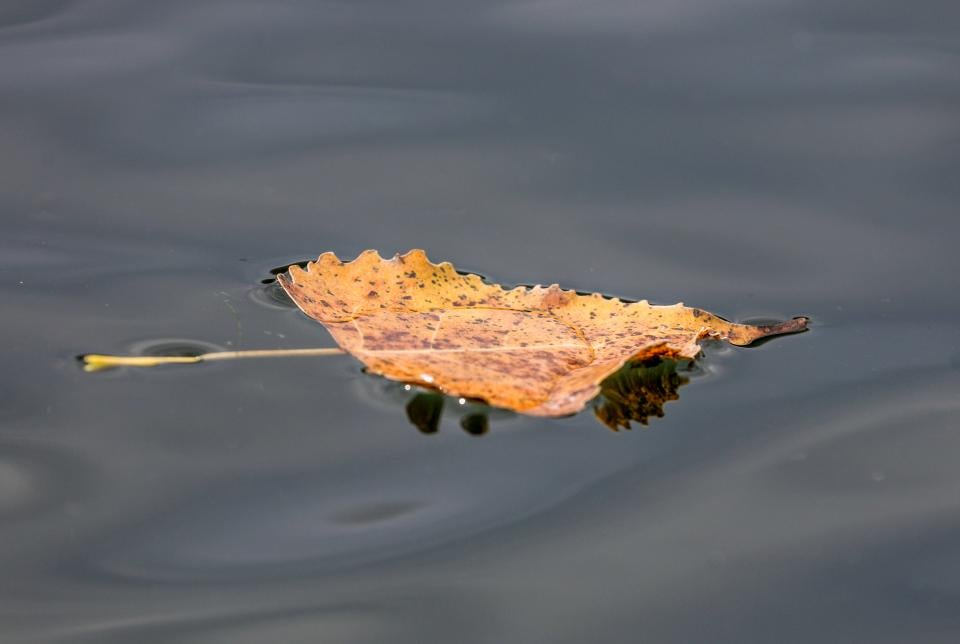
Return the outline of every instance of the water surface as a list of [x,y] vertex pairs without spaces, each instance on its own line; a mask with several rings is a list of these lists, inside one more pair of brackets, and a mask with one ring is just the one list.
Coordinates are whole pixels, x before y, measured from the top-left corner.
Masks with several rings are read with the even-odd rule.
[[[691,642],[955,642],[960,632],[960,342],[957,338],[960,53],[955,2],[868,2],[566,2],[93,2],[8,0],[0,11],[0,283],[4,367],[0,396],[0,640],[14,642]],[[345,257],[371,247],[387,255],[414,247],[506,283],[546,283],[669,304],[680,300],[737,320],[811,315],[812,331],[747,349],[709,348],[699,372],[648,429],[611,433],[587,413],[557,421],[494,413],[482,438],[464,432],[451,413],[430,437],[408,424],[403,396],[363,374],[350,358],[296,359],[84,375],[73,361],[77,352],[133,352],[168,343],[230,348],[304,347],[330,343],[325,331],[273,296],[263,280],[272,268],[332,250]]]

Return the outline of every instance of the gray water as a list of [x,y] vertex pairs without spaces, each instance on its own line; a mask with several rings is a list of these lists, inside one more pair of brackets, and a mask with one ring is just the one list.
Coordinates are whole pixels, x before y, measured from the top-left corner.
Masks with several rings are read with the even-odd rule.
[[[958,218],[960,143],[960,9],[955,2],[732,0],[457,2],[159,2],[6,0],[0,8],[0,358],[0,642],[956,642],[960,637],[960,380]],[[709,347],[697,373],[648,429],[611,433],[588,412],[558,421],[492,413],[487,435],[471,436],[448,414],[436,435],[424,436],[406,421],[404,393],[362,373],[351,357],[303,358],[85,374],[75,354],[157,351],[176,345],[227,349],[330,346],[323,328],[274,297],[269,270],[332,250],[347,258],[368,247],[387,255],[417,247],[503,283],[544,283],[663,303],[683,301],[735,320],[811,316],[811,331],[747,349]]]

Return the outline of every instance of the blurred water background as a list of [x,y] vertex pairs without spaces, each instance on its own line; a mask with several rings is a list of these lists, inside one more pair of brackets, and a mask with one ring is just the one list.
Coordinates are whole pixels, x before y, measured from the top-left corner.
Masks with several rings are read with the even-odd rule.
[[[0,386],[0,641],[7,642],[815,642],[956,642],[960,636],[960,380],[958,218],[960,139],[960,6],[950,1],[650,0],[445,2],[6,0],[0,8],[0,286],[3,371]],[[84,375],[74,362],[76,353],[146,351],[183,344],[224,348],[277,348],[329,345],[327,332],[275,297],[269,269],[333,250],[346,257],[372,247],[386,255],[416,247],[505,283],[548,283],[668,304],[680,300],[737,320],[811,315],[812,331],[747,349],[709,348],[699,373],[649,429],[612,433],[587,413],[558,421],[494,414],[485,437],[469,436],[450,416],[432,437],[407,423],[402,397],[347,358],[294,359]]]

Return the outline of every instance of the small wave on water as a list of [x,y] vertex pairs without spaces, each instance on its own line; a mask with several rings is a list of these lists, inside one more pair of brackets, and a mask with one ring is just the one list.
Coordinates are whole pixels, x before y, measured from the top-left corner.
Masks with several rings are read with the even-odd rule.
[[610,462],[598,472],[578,468],[575,458],[559,458],[542,474],[530,479],[524,458],[507,458],[490,471],[465,478],[446,475],[467,455],[441,447],[447,458],[432,451],[318,470],[278,473],[268,476],[243,476],[208,485],[149,510],[144,521],[102,537],[81,560],[68,563],[67,568],[79,566],[78,573],[132,581],[176,583],[241,583],[267,579],[310,577],[393,559],[443,545],[552,507],[592,481],[624,466],[622,462]]

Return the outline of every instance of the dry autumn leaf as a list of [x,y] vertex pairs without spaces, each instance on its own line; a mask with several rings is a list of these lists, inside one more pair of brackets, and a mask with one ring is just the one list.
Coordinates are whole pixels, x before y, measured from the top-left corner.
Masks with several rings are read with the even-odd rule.
[[800,317],[778,324],[757,326],[732,323],[695,307],[650,305],[647,301],[625,302],[597,294],[583,295],[556,286],[508,289],[484,282],[478,275],[459,274],[449,262],[433,264],[420,249],[386,260],[370,249],[348,263],[329,252],[302,268],[294,264],[277,280],[301,310],[327,328],[341,348],[358,358],[372,372],[395,380],[426,385],[450,395],[482,400],[491,405],[535,416],[562,416],[580,411],[600,390],[601,382],[629,361],[656,357],[695,358],[704,338],[722,339],[736,345],[747,345],[766,336],[804,331],[808,319]]

